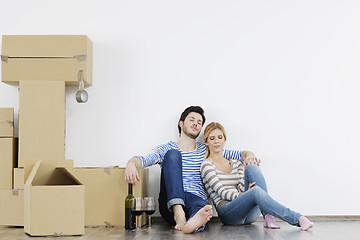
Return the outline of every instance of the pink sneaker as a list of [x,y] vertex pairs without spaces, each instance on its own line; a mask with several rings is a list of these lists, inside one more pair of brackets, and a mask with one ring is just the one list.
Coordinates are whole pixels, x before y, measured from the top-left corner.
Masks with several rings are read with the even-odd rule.
[[265,215],[264,226],[265,228],[278,229],[280,229],[280,227],[276,222],[273,216],[268,214]]
[[299,224],[301,228],[301,230],[306,231],[313,227],[314,223],[312,222],[304,216],[301,216],[298,223],[299,223]]

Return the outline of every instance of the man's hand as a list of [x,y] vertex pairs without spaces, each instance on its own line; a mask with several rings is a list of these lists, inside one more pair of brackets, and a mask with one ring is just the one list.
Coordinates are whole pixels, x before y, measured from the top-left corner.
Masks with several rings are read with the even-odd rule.
[[261,160],[258,158],[256,158],[254,153],[250,151],[243,151],[242,155],[242,159],[243,157],[245,167],[250,164],[255,164],[259,166],[260,166]]
[[244,161],[245,167],[250,164],[255,164],[259,166],[260,166],[261,161],[260,159],[255,157],[256,156],[248,156]]
[[134,185],[135,186],[137,181],[140,181],[139,175],[138,173],[137,166],[140,166],[140,159],[139,159],[136,157],[133,158],[128,161],[128,162],[126,167],[124,177],[125,175],[125,181]]

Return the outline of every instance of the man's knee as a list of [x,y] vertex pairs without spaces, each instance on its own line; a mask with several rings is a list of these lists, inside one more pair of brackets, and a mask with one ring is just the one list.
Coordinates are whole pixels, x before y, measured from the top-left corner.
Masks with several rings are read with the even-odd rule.
[[174,149],[170,149],[170,151],[169,149],[165,155],[164,160],[164,162],[176,162],[181,161],[182,157],[180,152],[179,151]]

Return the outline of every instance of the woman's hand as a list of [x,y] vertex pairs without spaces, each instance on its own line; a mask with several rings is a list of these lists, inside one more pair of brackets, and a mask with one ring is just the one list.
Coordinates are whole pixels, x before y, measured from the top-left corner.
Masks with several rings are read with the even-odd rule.
[[249,187],[248,190],[249,190],[255,186],[256,182],[252,182],[254,183],[249,183]]

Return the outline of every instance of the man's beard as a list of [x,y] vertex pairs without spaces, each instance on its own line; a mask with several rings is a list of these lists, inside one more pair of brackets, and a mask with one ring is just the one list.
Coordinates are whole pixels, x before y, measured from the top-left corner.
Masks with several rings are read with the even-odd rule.
[[200,132],[200,131],[196,134],[191,133],[187,130],[186,126],[183,131],[185,135],[193,139],[195,139],[199,136]]

